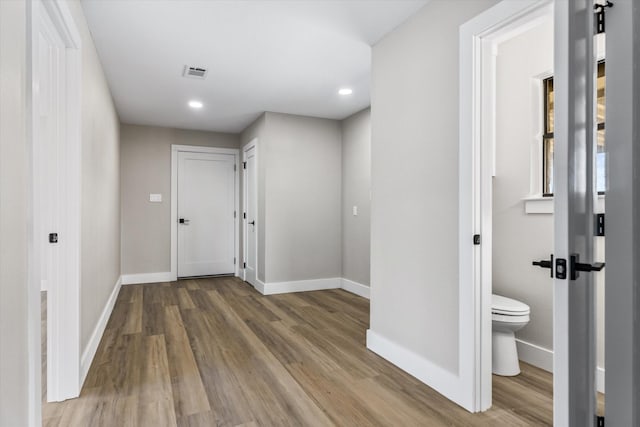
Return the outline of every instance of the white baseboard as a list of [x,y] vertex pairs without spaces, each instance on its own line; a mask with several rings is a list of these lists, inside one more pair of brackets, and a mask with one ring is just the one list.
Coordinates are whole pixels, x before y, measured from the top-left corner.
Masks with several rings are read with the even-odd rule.
[[109,319],[115,305],[122,283],[122,276],[117,281],[96,325],[87,345],[84,350],[81,356],[80,377],[80,389],[83,385],[100,342],[103,335]]
[[122,275],[122,285],[139,284],[152,283],[169,282],[174,280],[172,276],[171,272],[160,272],[156,273],[152,273],[132,274]]
[[264,288],[262,292],[258,289],[263,295],[269,295],[287,293],[311,291],[342,288],[341,278],[329,278],[327,279],[317,279],[283,282],[265,283],[263,285]]
[[348,279],[342,278],[341,288],[356,295],[363,297],[370,300],[370,287],[350,280]]
[[516,342],[518,353],[518,358],[523,361],[551,373],[553,372],[553,351],[548,349],[516,338]]
[[449,399],[462,405],[464,398],[461,393],[466,392],[460,382],[460,377],[441,367],[436,365],[408,349],[398,344],[391,341],[370,329],[367,332],[367,338],[366,342],[367,348],[387,360],[437,391]]
[[[553,351],[519,339],[516,339],[519,359],[525,362],[544,370],[553,373]],[[605,393],[605,372],[604,368],[598,367],[596,373],[596,387],[598,392]]]
[[257,290],[257,291],[263,295],[265,295],[265,283],[263,282],[258,279],[256,279],[257,285],[253,287]]

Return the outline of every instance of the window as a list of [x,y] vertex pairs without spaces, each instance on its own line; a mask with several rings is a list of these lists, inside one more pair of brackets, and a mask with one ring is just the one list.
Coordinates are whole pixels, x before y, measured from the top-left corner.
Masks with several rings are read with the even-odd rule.
[[[553,196],[554,183],[553,176],[554,132],[554,86],[553,77],[543,80],[544,102],[544,123],[543,146],[543,196]],[[605,65],[604,61],[599,61],[597,69],[597,135],[596,180],[597,190],[599,194],[604,194],[607,180],[606,171],[605,136]]]

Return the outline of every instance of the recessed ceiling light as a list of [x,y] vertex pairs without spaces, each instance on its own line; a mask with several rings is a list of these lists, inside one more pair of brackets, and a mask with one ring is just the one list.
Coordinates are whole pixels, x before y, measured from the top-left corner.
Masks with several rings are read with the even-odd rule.
[[353,94],[353,90],[349,88],[342,88],[338,91],[339,95],[340,95],[344,96]]
[[188,106],[194,109],[200,109],[203,107],[203,103],[199,101],[191,100],[193,101],[189,101]]

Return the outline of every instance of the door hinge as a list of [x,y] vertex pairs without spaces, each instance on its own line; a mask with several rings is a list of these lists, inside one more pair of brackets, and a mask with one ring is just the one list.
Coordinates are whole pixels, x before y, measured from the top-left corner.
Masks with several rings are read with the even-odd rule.
[[473,237],[473,244],[476,245],[480,245],[481,243],[481,238],[480,234],[475,234]]
[[246,213],[245,211],[243,214],[243,219],[246,219],[247,218]]
[[243,268],[246,269],[246,262],[243,263]]
[[605,215],[606,214],[602,213],[600,214],[596,214],[595,217],[595,235],[598,236],[605,236]]
[[237,169],[237,167],[235,163],[234,166],[234,173]]
[[236,265],[236,259],[234,256],[234,265]]
[[235,219],[237,217],[237,213],[238,212],[234,211],[233,216]]
[[605,12],[607,8],[613,7],[614,4],[610,1],[606,0],[604,4],[598,3],[594,5],[595,12],[594,17],[595,34],[605,33],[605,25],[606,19]]
[[597,416],[596,419],[597,423],[596,424],[597,427],[605,427],[605,417],[603,416]]
[[245,160],[243,163],[243,169],[246,169],[247,163]]

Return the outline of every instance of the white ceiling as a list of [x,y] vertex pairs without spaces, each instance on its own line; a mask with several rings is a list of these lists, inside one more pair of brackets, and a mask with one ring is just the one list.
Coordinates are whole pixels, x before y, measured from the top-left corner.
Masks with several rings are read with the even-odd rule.
[[[83,7],[121,119],[127,123],[230,132],[240,132],[264,111],[270,111],[337,119],[343,119],[369,105],[371,46],[426,4],[428,0],[295,0],[283,1],[199,0],[83,0]],[[208,68],[209,72],[205,81],[182,78],[184,65]],[[187,102],[192,99],[203,101],[205,107],[198,111],[188,109]],[[342,97],[337,94],[338,88],[353,87],[354,95]]]

